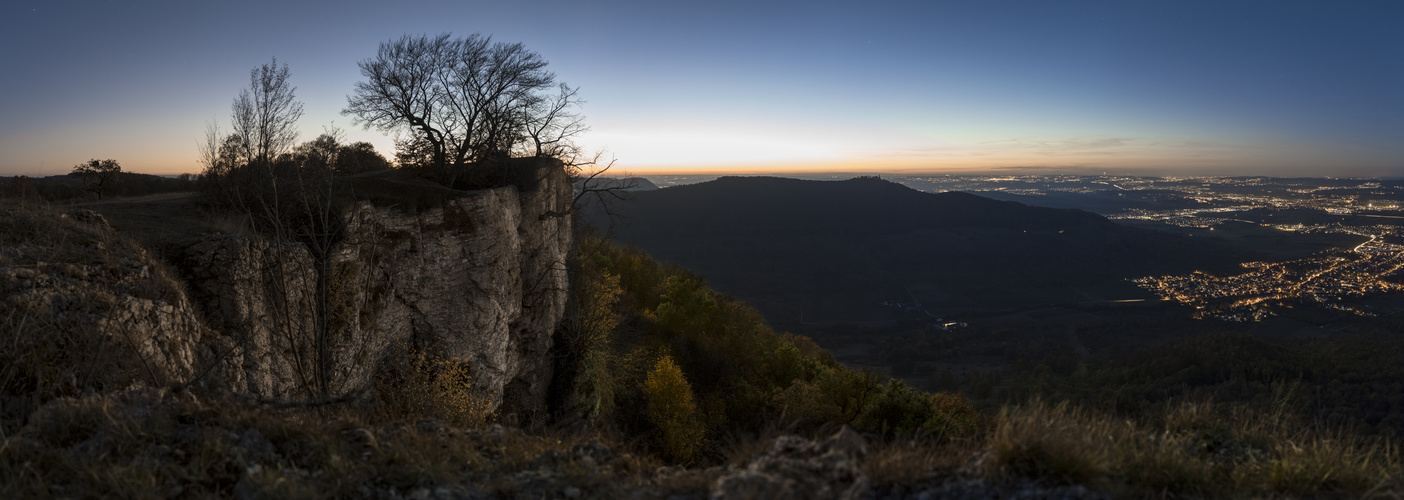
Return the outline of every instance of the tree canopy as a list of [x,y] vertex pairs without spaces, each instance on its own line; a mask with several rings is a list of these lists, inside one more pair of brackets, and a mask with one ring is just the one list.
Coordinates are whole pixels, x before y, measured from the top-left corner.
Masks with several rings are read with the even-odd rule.
[[[544,58],[519,43],[492,42],[490,37],[475,34],[457,39],[443,34],[435,36],[408,36],[382,43],[376,56],[358,63],[365,80],[357,83],[342,113],[356,117],[357,124],[386,131],[408,131],[411,137],[401,142],[423,148],[411,154],[450,184],[461,167],[470,163],[515,155],[561,155],[567,148],[568,138],[584,129],[579,117],[570,111],[578,102],[575,89],[557,83]],[[560,94],[553,97],[545,93],[554,86]]]

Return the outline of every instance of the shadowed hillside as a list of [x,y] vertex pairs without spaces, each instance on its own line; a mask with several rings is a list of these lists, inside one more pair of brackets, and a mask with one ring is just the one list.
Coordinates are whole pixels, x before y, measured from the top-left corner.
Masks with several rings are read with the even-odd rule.
[[[1051,304],[1151,298],[1124,280],[1154,274],[1200,270],[1225,271],[1255,257],[1217,242],[1122,226],[1085,211],[1034,207],[957,192],[930,194],[872,177],[833,182],[763,177],[724,177],[714,181],[634,194],[634,200],[619,204],[613,224],[596,209],[588,220],[620,242],[633,242],[659,258],[675,262],[707,276],[717,288],[754,303],[775,323],[867,322],[897,319],[924,311],[932,315],[1020,308]],[[907,309],[889,305],[900,300]]]

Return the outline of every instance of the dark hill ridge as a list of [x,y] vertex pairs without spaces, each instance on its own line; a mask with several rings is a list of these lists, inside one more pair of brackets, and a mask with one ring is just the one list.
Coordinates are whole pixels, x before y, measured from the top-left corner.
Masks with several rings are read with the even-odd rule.
[[774,323],[861,322],[897,319],[911,316],[880,304],[885,301],[919,302],[923,309],[935,315],[1106,300],[1152,297],[1126,282],[1126,278],[1201,270],[1222,273],[1256,257],[1218,242],[1123,226],[1086,211],[1035,207],[957,192],[930,194],[873,177],[836,181],[815,181],[768,177],[724,177],[709,182],[638,193],[615,209],[620,217],[611,225],[595,210],[588,218],[597,227],[607,227],[614,240],[635,244],[660,259],[675,262],[707,277],[716,288],[753,303]]
[[[977,227],[1039,230],[1056,227],[1093,226],[1112,224],[1104,218],[1078,210],[1039,210],[1014,202],[1003,202],[959,192],[929,194],[874,177],[863,177],[840,181],[818,181],[771,177],[736,177],[732,176],[702,183],[672,187],[657,193],[640,194],[639,204],[648,206],[648,210],[631,211],[640,226],[648,226],[650,231],[702,232],[714,231],[730,235],[740,231],[782,232],[788,234],[898,234],[917,228]],[[668,228],[662,223],[673,220],[689,222]],[[704,211],[691,218],[686,215],[696,210]]]

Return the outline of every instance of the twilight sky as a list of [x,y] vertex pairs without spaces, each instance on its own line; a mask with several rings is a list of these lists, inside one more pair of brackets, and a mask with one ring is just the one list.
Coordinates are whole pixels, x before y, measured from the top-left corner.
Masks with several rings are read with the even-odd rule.
[[90,158],[114,158],[128,171],[165,174],[196,171],[196,145],[208,120],[227,125],[231,100],[249,83],[249,70],[274,58],[290,67],[297,97],[305,103],[302,140],[310,140],[332,123],[392,156],[391,137],[359,128],[339,112],[359,75],[356,62],[373,56],[379,43],[407,34],[481,33],[540,52],[561,81],[580,86],[591,131],[581,142],[613,153],[622,172],[877,170],[890,172],[1045,171],[1205,175],[1404,176],[1404,3],[1395,0],[1330,2],[1128,1],[727,2],[436,1],[326,2],[185,1],[171,2],[6,0],[0,10],[0,175],[57,175]]

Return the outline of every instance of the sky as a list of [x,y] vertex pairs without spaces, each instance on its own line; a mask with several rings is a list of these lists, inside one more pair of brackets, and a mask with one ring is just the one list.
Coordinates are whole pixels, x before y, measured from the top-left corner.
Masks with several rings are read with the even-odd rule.
[[0,10],[0,175],[58,175],[91,158],[114,158],[128,171],[161,174],[197,172],[197,145],[210,121],[227,127],[231,100],[249,84],[250,70],[275,58],[288,65],[305,113],[299,124],[305,141],[334,126],[392,156],[394,136],[361,127],[340,112],[360,74],[356,63],[375,55],[378,44],[409,34],[491,35],[495,41],[521,42],[547,59],[559,80],[579,86],[590,131],[579,142],[616,160],[617,172],[648,173],[875,171],[884,172],[1116,173],[1170,175],[1404,176],[1404,2],[1363,0],[1336,2],[1139,1],[708,2],[236,1],[187,0],[176,2],[6,0]]

